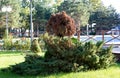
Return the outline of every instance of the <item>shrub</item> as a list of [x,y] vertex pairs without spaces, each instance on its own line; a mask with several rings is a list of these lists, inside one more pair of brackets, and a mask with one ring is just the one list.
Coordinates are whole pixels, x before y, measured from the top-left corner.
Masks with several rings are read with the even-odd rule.
[[14,43],[13,45],[14,49],[19,50],[30,50],[30,40],[24,39],[26,40],[19,40],[15,42]]
[[7,39],[6,32],[3,38],[4,40],[3,48],[6,50],[11,50],[13,48],[13,44],[12,41],[13,37],[12,34],[9,34]]
[[95,69],[106,68],[111,65],[114,60],[113,61],[112,47],[109,47],[105,49],[106,48],[102,48],[103,46],[103,42],[98,42],[95,44],[91,42],[87,42],[84,44],[83,44],[80,42],[79,42],[73,38],[74,39],[69,39],[63,38],[63,39],[52,37],[50,37],[46,39],[45,40],[47,51],[45,55],[45,61],[48,62],[49,62],[47,67],[51,68],[56,71],[58,71],[55,69],[59,69],[57,70],[60,71],[66,72],[75,71],[88,70]]
[[32,52],[36,53],[40,53],[41,51],[40,44],[39,46],[38,40],[34,39],[32,42],[31,49]]
[[24,75],[37,75],[41,73],[42,73],[43,69],[43,64],[42,66],[43,59],[44,58],[35,54],[31,54],[33,55],[26,55],[25,60],[26,61],[15,65],[12,65],[11,68],[10,66],[8,70],[9,70],[17,74]]
[[80,71],[95,70],[102,68],[106,68],[110,66],[114,61],[111,49],[113,47],[103,48],[103,42],[97,42],[96,44],[91,42],[82,43],[77,40],[78,39],[72,38],[61,38],[52,36],[48,36],[48,34],[45,34],[43,37],[45,44],[47,50],[43,58],[35,53],[32,55],[28,55],[24,58],[27,59],[23,63],[12,66],[11,72],[12,71],[19,74],[26,74],[33,75],[49,73],[64,72],[76,72]]
[[43,53],[44,52],[46,51],[45,45],[45,42],[43,40],[43,34],[41,34],[38,40],[40,47]]
[[51,15],[51,16],[48,22],[47,27],[47,32],[50,33],[55,34],[55,35],[60,37],[67,36],[72,36],[76,31],[75,23],[73,19],[69,16],[66,14],[67,13],[63,11],[63,12]]

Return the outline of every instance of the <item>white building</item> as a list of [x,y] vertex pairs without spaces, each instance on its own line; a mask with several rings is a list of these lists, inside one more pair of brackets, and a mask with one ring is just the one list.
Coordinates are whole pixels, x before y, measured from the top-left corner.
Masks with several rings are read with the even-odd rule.
[[120,35],[120,25],[116,26],[106,33],[109,34],[116,35]]

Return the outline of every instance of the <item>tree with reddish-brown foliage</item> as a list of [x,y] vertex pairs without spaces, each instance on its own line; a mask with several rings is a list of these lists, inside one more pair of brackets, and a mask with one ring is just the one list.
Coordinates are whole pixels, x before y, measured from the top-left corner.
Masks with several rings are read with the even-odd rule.
[[54,34],[55,35],[61,37],[68,36],[72,36],[76,31],[75,23],[73,19],[69,16],[65,13],[67,12],[62,11],[64,12],[62,12],[55,14],[51,15],[51,16],[48,22],[47,27],[47,32],[50,33]]

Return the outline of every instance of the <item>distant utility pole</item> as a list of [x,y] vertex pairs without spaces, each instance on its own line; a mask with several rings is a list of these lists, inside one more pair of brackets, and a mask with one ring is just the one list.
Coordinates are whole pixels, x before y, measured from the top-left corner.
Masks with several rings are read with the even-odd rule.
[[32,15],[32,0],[30,0],[30,29],[31,33],[30,31],[31,37],[31,44],[32,46],[33,36],[33,28]]

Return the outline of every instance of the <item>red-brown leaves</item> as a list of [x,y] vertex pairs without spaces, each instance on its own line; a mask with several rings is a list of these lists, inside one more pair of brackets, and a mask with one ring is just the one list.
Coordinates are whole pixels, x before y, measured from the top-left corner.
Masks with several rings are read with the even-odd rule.
[[55,34],[55,35],[60,37],[67,36],[71,36],[75,33],[76,29],[74,20],[69,16],[66,14],[67,13],[63,11],[63,12],[51,15],[51,16],[48,22],[47,27],[47,32],[50,33]]

